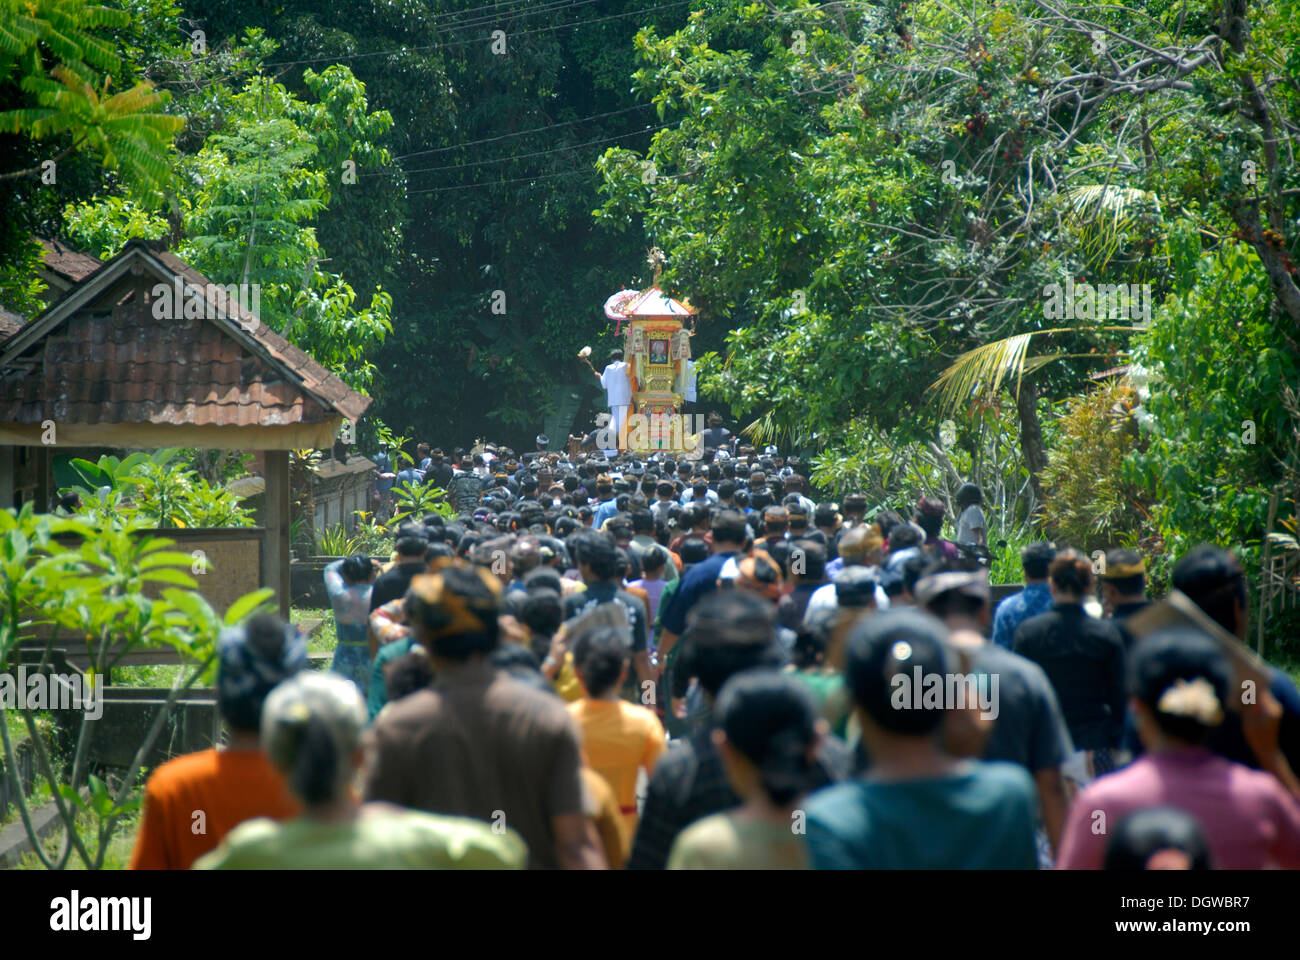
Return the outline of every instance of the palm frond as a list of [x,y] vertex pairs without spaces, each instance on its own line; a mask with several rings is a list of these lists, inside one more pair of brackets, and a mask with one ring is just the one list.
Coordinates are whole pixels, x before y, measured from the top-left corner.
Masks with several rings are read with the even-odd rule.
[[980,346],[958,356],[936,381],[927,388],[927,393],[933,392],[941,414],[957,410],[975,397],[993,398],[1009,379],[1014,378],[1017,396],[1020,381],[1026,374],[1031,373],[1057,358],[1058,353],[1029,357],[1028,351],[1032,338],[1037,335],[1070,332],[1070,328],[1053,328],[1016,335]]
[[1151,191],[1109,184],[1091,184],[1070,188],[1063,194],[1068,218],[1079,232],[1085,252],[1098,269],[1104,267],[1114,255],[1123,241],[1124,236],[1136,224],[1136,215],[1142,208],[1153,207],[1159,214],[1159,198]]

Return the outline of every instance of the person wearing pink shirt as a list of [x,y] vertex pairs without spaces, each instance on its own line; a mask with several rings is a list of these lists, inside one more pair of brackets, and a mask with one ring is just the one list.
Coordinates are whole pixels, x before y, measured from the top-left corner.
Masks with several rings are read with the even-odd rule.
[[1111,830],[1132,812],[1153,807],[1176,807],[1194,817],[1205,834],[1214,869],[1300,868],[1300,805],[1273,775],[1238,764],[1210,751],[1204,744],[1209,735],[1223,720],[1230,683],[1229,666],[1215,643],[1195,630],[1177,629],[1156,633],[1136,646],[1131,667],[1132,707],[1139,735],[1148,752],[1126,768],[1096,780],[1076,797],[1067,820],[1056,866],[1063,869],[1098,869],[1103,866]]

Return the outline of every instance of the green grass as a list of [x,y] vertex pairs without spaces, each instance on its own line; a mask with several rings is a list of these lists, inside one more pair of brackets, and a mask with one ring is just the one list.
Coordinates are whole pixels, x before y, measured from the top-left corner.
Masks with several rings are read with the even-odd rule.
[[[173,665],[150,665],[112,668],[112,682],[114,686],[170,689],[178,676],[183,674],[187,678],[194,668],[194,664],[177,664]],[[202,687],[201,682],[196,681],[195,687]]]
[[308,653],[332,653],[337,645],[336,627],[332,610],[327,608],[291,608],[291,622],[298,623],[310,619],[324,620],[319,629],[308,641]]
[[[139,827],[139,814],[135,813],[122,818],[108,846],[102,870],[124,870],[128,867]],[[94,857],[97,825],[93,815],[83,812],[78,815],[77,826],[89,853]],[[62,829],[57,829],[41,844],[48,857],[57,855],[63,834]],[[27,853],[13,869],[22,870],[46,870],[35,853]],[[74,870],[86,870],[85,865],[75,850],[69,859],[67,869]]]
[[26,725],[20,713],[15,710],[5,710],[4,715],[4,721],[7,727],[10,739],[16,749],[19,742],[27,739],[28,733]]
[[[192,669],[192,665],[150,665],[113,668],[112,681],[114,685],[126,687],[170,688],[180,672]],[[305,620],[318,619],[323,621],[318,630],[308,641],[308,653],[332,653],[337,643],[335,623],[332,610],[317,608],[291,608],[291,622],[299,623]]]

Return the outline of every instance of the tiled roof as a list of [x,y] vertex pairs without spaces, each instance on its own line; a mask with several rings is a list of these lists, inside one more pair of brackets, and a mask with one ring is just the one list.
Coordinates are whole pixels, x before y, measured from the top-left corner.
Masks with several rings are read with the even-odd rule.
[[20,316],[0,307],[0,340],[3,340],[19,330],[23,325],[23,321]]
[[642,293],[640,297],[629,302],[622,312],[628,317],[688,316],[696,312],[688,303],[667,296],[657,287],[652,287]]
[[102,266],[103,262],[93,256],[74,250],[55,240],[37,238],[44,251],[43,258],[47,268],[72,282],[79,282],[92,274]]
[[[89,284],[108,284],[116,305],[102,311],[60,309],[85,285],[79,284],[29,326],[47,328],[23,348],[9,342],[0,364],[0,422],[37,424],[45,419],[82,424],[130,423],[261,426],[319,423],[340,414],[355,421],[371,402],[244,311],[240,322],[232,318],[156,319],[145,295],[175,272],[205,292],[214,304],[220,298],[206,278],[169,253],[157,253],[134,241]],[[143,272],[134,272],[127,259],[147,265]]]

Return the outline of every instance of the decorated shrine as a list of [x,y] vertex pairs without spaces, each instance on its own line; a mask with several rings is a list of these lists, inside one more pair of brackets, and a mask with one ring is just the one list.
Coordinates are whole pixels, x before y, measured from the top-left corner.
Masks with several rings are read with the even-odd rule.
[[619,437],[620,447],[637,451],[689,453],[697,447],[691,438],[699,432],[680,418],[684,406],[696,311],[688,302],[667,296],[657,285],[662,264],[653,251],[650,261],[655,268],[656,285],[642,291],[623,290],[609,298],[605,305],[606,316],[617,321],[614,335],[624,337],[624,357],[629,366],[633,398],[626,439]]

